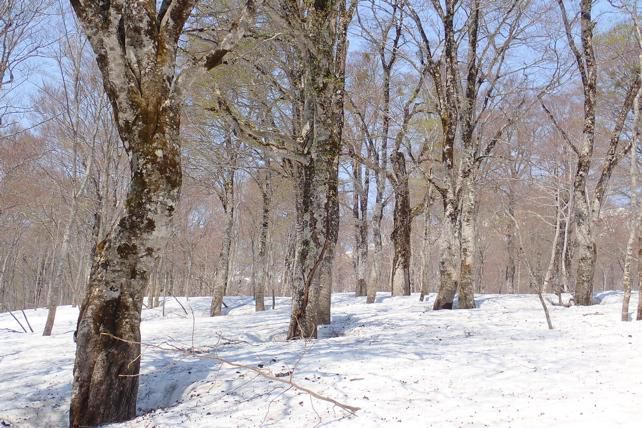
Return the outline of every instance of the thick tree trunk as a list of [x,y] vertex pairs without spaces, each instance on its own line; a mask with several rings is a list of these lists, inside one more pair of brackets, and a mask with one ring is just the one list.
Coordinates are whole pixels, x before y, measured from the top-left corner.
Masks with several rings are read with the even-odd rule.
[[136,141],[133,135],[128,139],[132,149],[132,179],[126,205],[126,215],[120,221],[115,234],[99,244],[92,266],[87,293],[81,308],[76,334],[77,350],[74,373],[70,418],[71,425],[75,427],[127,420],[135,417],[140,365],[140,315],[146,284],[162,242],[169,236],[170,222],[177,204],[181,182],[180,155],[178,133],[177,104],[170,102],[168,111],[159,112],[158,123],[161,131],[149,135],[149,139]]
[[129,2],[125,8],[120,3],[71,0],[72,6],[94,50],[107,94],[111,102],[119,133],[129,155],[131,179],[125,205],[125,213],[112,234],[97,245],[86,294],[81,307],[75,336],[77,344],[70,410],[71,427],[91,426],[128,420],[135,416],[138,389],[141,347],[140,326],[142,304],[150,273],[160,250],[169,237],[182,183],[179,130],[180,126],[180,102],[176,94],[175,67],[177,44],[183,26],[193,7],[194,1],[181,2],[169,11],[164,7],[157,11],[155,5],[144,2]]
[[328,324],[331,319],[331,298],[334,258],[339,229],[338,172],[342,137],[345,70],[345,60],[347,49],[347,28],[350,18],[344,1],[336,2],[317,2],[309,6],[304,24],[306,36],[313,38],[314,49],[307,48],[302,52],[304,68],[303,103],[301,152],[307,159],[297,165],[297,253],[293,289],[292,313],[288,335],[288,339],[316,337],[316,324]]
[[410,274],[411,254],[411,215],[408,177],[406,169],[405,156],[401,151],[397,151],[391,158],[395,179],[395,203],[393,220],[394,224],[393,232],[391,234],[391,239],[394,249],[393,260],[391,265],[390,288],[393,295],[400,295],[409,296],[411,293]]
[[316,338],[317,332],[317,324],[319,285],[319,274],[318,269],[323,251],[322,247],[323,239],[321,234],[322,220],[322,204],[320,200],[319,193],[314,184],[315,166],[311,158],[308,165],[297,165],[296,202],[296,236],[295,259],[292,280],[292,309],[287,339]]
[[587,181],[592,159],[595,133],[595,100],[597,93],[597,69],[593,44],[592,2],[588,0],[580,0],[580,15],[582,50],[580,51],[576,46],[564,4],[562,0],[558,0],[565,26],[567,39],[575,57],[582,79],[584,95],[584,118],[582,142],[577,154],[578,158],[573,187],[573,193],[575,208],[575,215],[576,237],[578,260],[575,296],[576,303],[580,305],[588,305],[592,304],[593,279],[595,266],[596,250],[591,228],[591,209],[587,189]]
[[[326,174],[325,217],[325,249],[321,263],[318,317],[318,323],[322,325],[331,323],[331,297],[333,286],[335,252],[339,234],[340,214],[338,193],[339,175],[339,160],[341,152],[343,136],[345,77],[345,71],[348,42],[348,26],[352,18],[353,6],[346,10],[346,0],[335,2],[327,2],[324,7],[325,19],[323,39],[324,50],[320,54],[319,61],[321,66],[328,61],[324,85],[322,100],[329,105],[324,106],[326,117],[319,120],[328,136],[328,142],[320,142],[327,151],[325,155]],[[332,29],[336,25],[338,29]]]
[[458,226],[457,203],[449,189],[449,194],[444,196],[444,215],[441,233],[439,238],[440,256],[439,266],[440,280],[440,286],[433,306],[433,310],[452,309],[454,297],[458,289],[459,253],[457,234]]
[[336,149],[332,155],[333,159],[331,165],[327,173],[326,183],[327,189],[325,197],[324,216],[324,244],[323,259],[321,260],[320,271],[319,307],[317,321],[319,325],[331,324],[331,296],[333,285],[333,271],[335,255],[335,250],[338,239],[339,231],[339,219],[340,215],[339,211],[338,188],[338,167],[339,153]]

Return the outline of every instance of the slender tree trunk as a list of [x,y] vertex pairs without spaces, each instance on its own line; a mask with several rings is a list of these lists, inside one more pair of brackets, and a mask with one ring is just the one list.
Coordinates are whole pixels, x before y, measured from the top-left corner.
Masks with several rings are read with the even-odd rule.
[[432,254],[432,246],[430,242],[432,214],[433,191],[432,186],[428,190],[428,194],[425,200],[424,211],[424,221],[421,257],[421,288],[420,301],[424,301],[425,297],[430,291],[431,262]]
[[47,318],[43,332],[43,336],[50,336],[52,332],[56,314],[57,306],[62,296],[63,291],[64,273],[63,268],[68,255],[71,236],[71,233],[75,223],[78,211],[78,198],[83,193],[89,178],[92,164],[90,160],[87,170],[78,190],[74,192],[68,220],[64,231],[61,245],[56,264],[53,273],[48,291],[47,298],[48,313]]
[[642,202],[639,209],[640,210],[638,220],[638,281],[639,285],[638,294],[638,302],[636,320],[638,321],[642,320]]
[[638,230],[636,223],[635,225],[637,219],[632,219],[630,223],[630,229],[626,247],[625,258],[623,273],[623,302],[621,312],[621,321],[629,321],[629,307],[632,287],[631,286],[632,279],[631,278],[631,266],[634,258],[633,255],[633,248]]
[[460,225],[460,243],[461,256],[460,263],[459,296],[459,309],[470,309],[475,307],[474,298],[474,275],[475,271],[474,266],[476,248],[476,223],[475,219],[476,207],[476,203],[475,184],[472,176],[466,176],[463,181],[462,186],[463,189]]
[[262,188],[262,217],[258,256],[259,260],[259,277],[255,287],[255,311],[265,311],[265,291],[269,284],[269,273],[270,267],[268,253],[269,227],[271,214],[272,192],[271,176],[268,163],[266,167],[266,172],[264,182]]
[[[223,187],[220,197],[223,207],[225,215],[225,223],[223,241],[217,265],[215,276],[215,281],[210,310],[210,316],[220,316],[222,313],[223,298],[227,291],[230,281],[230,271],[232,247],[235,219],[235,185],[236,163],[236,155],[232,154],[231,159],[231,164],[225,172]],[[227,150],[235,150],[228,138],[226,145]]]
[[[507,258],[507,262],[505,270],[505,291],[513,295],[515,292],[515,283],[516,265],[515,258],[516,254],[515,237],[515,227],[513,222],[509,221],[507,225],[505,236]],[[513,181],[511,176],[511,181],[508,185],[508,200],[507,209],[509,214],[513,216],[515,215],[515,193]]]
[[[633,108],[634,114],[633,118],[634,130],[634,139],[631,151],[630,178],[631,184],[631,217],[629,235],[626,248],[623,275],[623,287],[624,293],[621,317],[623,321],[629,321],[629,308],[631,293],[631,267],[633,260],[633,247],[635,243],[636,234],[638,234],[640,226],[636,223],[642,220],[642,216],[637,215],[638,170],[637,159],[637,142],[640,137],[640,130],[639,126],[640,114],[640,99],[642,95],[642,87],[637,92],[633,104]],[[639,46],[641,51],[640,55],[639,66],[642,67],[642,38]],[[639,72],[642,77],[642,69]]]
[[359,161],[355,159],[353,162],[353,185],[354,189],[353,200],[354,235],[355,247],[353,257],[353,261],[356,280],[355,294],[357,297],[367,295],[367,278],[366,280],[368,261],[368,205],[369,183],[369,171],[366,166],[365,173],[362,173],[362,168]]
[[551,281],[553,277],[556,262],[557,250],[559,246],[561,226],[562,210],[561,189],[558,188],[556,200],[556,216],[555,231],[551,249],[551,254],[548,266],[544,276],[544,279],[539,291],[540,293],[547,293],[549,289]]

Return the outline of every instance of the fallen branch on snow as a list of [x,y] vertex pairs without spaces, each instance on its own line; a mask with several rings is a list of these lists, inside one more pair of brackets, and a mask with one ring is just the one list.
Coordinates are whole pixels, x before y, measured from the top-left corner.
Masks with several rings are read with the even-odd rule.
[[[343,403],[329,397],[320,394],[306,387],[292,381],[292,374],[288,377],[284,377],[271,374],[266,370],[243,364],[230,361],[219,356],[208,354],[206,355],[200,354],[198,358],[210,359],[231,367],[243,369],[251,371],[266,379],[288,385],[317,399],[328,402],[353,414],[354,414],[361,408]],[[109,333],[100,333],[113,339],[127,343],[150,347],[165,351],[173,351],[185,354],[194,357],[194,353],[188,350],[173,346],[168,349],[158,345],[144,344],[141,342],[127,340],[113,335]]]

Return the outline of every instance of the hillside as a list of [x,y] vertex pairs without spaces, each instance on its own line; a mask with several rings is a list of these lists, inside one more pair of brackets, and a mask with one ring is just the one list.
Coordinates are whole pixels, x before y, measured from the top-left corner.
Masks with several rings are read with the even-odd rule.
[[[307,342],[285,342],[289,311],[288,298],[277,299],[277,309],[254,314],[252,298],[225,298],[230,310],[226,317],[208,318],[209,300],[204,298],[179,299],[187,314],[174,298],[167,301],[163,318],[161,308],[143,311],[142,331],[144,344],[138,418],[122,427],[241,427],[264,426],[286,427],[465,426],[520,427],[553,426],[575,427],[636,426],[642,418],[642,322],[619,322],[621,293],[609,292],[596,296],[601,303],[590,307],[550,308],[555,331],[548,331],[538,299],[533,295],[478,295],[476,310],[432,311],[430,302],[419,302],[417,296],[391,298],[381,292],[375,305],[365,305],[365,299],[342,293],[333,296],[333,324],[321,330],[322,339]],[[28,335],[18,332],[19,326],[8,314],[0,314],[0,426],[26,427],[63,426],[67,424],[74,352],[73,332],[78,309],[60,307],[53,337],[39,336],[47,311],[43,309],[25,311],[36,333]],[[264,378],[251,369],[221,365],[216,356],[287,380],[291,371],[294,382],[325,396],[361,409],[354,414],[281,383]],[[632,309],[638,303],[634,295]]]

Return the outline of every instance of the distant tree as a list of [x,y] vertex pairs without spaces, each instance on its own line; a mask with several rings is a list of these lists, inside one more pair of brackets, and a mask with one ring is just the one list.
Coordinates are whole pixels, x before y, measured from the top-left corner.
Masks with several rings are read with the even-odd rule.
[[7,115],[22,112],[22,107],[9,98],[9,93],[27,79],[20,73],[30,59],[40,54],[47,43],[43,33],[43,19],[51,4],[51,0],[3,0],[0,4],[0,129],[7,124],[5,119]]

